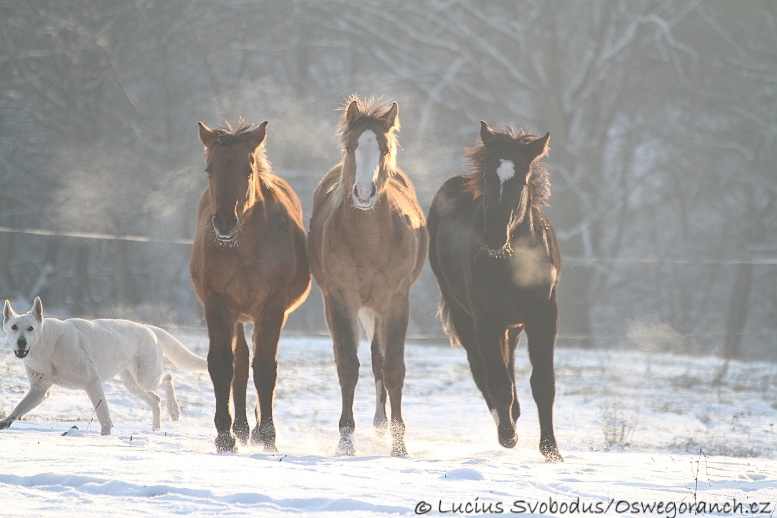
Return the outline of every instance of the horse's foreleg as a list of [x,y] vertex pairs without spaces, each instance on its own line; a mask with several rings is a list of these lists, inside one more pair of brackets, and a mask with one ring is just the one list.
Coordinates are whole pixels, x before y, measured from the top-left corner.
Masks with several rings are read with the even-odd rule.
[[249,437],[249,427],[246,410],[246,396],[249,368],[249,350],[246,342],[244,328],[243,324],[240,323],[235,325],[233,366],[232,393],[235,415],[232,429],[236,437],[243,445],[247,444]]
[[503,353],[503,344],[505,336],[505,330],[488,322],[478,322],[476,331],[478,344],[487,375],[487,390],[496,415],[499,443],[506,448],[513,448],[517,442],[517,436],[515,428],[515,423],[512,417],[513,395],[513,384]]
[[353,435],[355,428],[355,422],[353,414],[353,405],[355,389],[358,380],[360,363],[357,355],[358,339],[358,330],[356,318],[356,311],[348,307],[346,303],[337,297],[330,296],[325,299],[327,321],[333,340],[334,355],[339,381],[341,387],[342,409],[339,423],[340,437],[337,454],[350,456],[355,455],[355,448],[353,442]]
[[255,324],[253,340],[254,344],[254,359],[252,364],[254,376],[254,381],[259,401],[256,411],[257,426],[252,433],[251,439],[253,443],[262,444],[266,452],[276,452],[276,432],[273,419],[274,392],[277,380],[277,356],[279,337],[286,318],[283,307],[267,308]]
[[375,333],[372,340],[371,347],[371,360],[375,383],[376,393],[376,405],[373,425],[376,432],[381,435],[385,433],[388,423],[386,411],[387,393],[384,382],[383,368],[384,366],[384,357],[378,334]]
[[544,315],[541,320],[526,325],[529,354],[532,367],[530,382],[533,397],[537,405],[540,425],[540,451],[548,460],[557,461],[564,461],[559,452],[554,432],[553,417],[553,410],[555,395],[554,351],[557,328],[556,310],[555,306]]
[[209,338],[209,349],[207,357],[209,373],[213,384],[216,408],[214,422],[217,432],[215,443],[219,453],[235,450],[235,438],[230,429],[232,424],[232,417],[229,409],[231,386],[234,371],[233,362],[233,352],[232,345],[234,326],[227,315],[218,310],[223,307],[223,301],[217,301],[206,305],[206,316]]
[[392,439],[391,454],[395,456],[403,456],[407,454],[404,438],[405,432],[405,425],[402,415],[401,401],[405,376],[404,348],[409,316],[409,303],[406,296],[395,300],[385,317],[381,319],[380,332],[385,341],[383,377],[386,388],[388,392],[391,411],[391,418],[390,427]]
[[515,327],[507,330],[505,349],[508,372],[511,378],[513,390],[513,404],[511,409],[513,422],[516,423],[521,414],[517,391],[517,386],[515,380],[515,354],[518,344],[522,327]]

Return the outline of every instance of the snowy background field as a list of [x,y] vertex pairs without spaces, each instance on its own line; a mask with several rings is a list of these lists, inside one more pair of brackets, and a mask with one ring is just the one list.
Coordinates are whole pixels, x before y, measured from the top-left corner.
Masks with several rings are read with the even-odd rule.
[[[178,423],[163,419],[163,431],[150,431],[150,412],[129,395],[118,380],[109,383],[106,391],[115,425],[113,436],[101,437],[86,394],[56,387],[50,399],[22,421],[0,434],[0,516],[341,516],[429,515],[535,514],[560,515],[572,505],[610,515],[635,515],[635,505],[666,505],[637,514],[668,517],[699,508],[706,515],[777,515],[777,364],[734,363],[721,386],[712,387],[721,360],[623,352],[560,349],[557,354],[558,392],[556,410],[557,434],[565,463],[546,463],[537,450],[538,423],[528,384],[528,363],[522,354],[517,373],[523,414],[519,421],[520,442],[514,451],[499,448],[493,421],[473,383],[463,350],[444,345],[408,344],[404,409],[407,425],[408,458],[390,458],[387,439],[374,437],[371,422],[374,401],[367,345],[360,347],[362,370],[357,396],[357,455],[351,459],[334,457],[340,405],[337,379],[328,337],[284,336],[281,342],[276,408],[279,453],[270,456],[257,447],[242,447],[237,454],[217,455],[213,443],[213,398],[209,378],[172,369],[184,415]],[[0,415],[9,412],[28,388],[22,365],[4,342],[0,355]],[[204,354],[207,346],[204,332],[177,333],[189,347]]]

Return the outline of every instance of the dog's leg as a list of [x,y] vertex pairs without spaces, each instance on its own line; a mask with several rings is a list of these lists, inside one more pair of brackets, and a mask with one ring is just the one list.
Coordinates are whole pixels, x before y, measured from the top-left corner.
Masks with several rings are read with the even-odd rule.
[[91,401],[95,409],[96,414],[101,426],[101,435],[110,435],[112,428],[112,423],[102,384],[96,375],[86,385],[85,390]]
[[28,370],[28,377],[30,378],[31,384],[29,391],[22,400],[8,416],[0,421],[0,429],[4,429],[10,427],[12,423],[20,419],[43,402],[50,394],[52,383],[42,379],[42,375],[37,375],[38,379],[35,379],[34,373]]
[[134,395],[148,404],[152,411],[152,429],[157,430],[161,428],[161,399],[157,394],[151,391],[146,391],[138,384],[133,376],[127,369],[118,373],[127,389]]
[[166,394],[167,406],[170,417],[173,421],[177,421],[179,419],[181,412],[176,396],[172,381],[172,376],[168,374],[163,377],[163,386]]

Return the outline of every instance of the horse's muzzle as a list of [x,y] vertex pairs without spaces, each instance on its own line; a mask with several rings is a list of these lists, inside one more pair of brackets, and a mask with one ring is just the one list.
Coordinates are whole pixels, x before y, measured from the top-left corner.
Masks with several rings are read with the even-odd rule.
[[374,205],[377,197],[377,186],[374,181],[370,183],[369,189],[362,185],[358,184],[354,184],[352,192],[353,201],[355,206],[360,209],[365,210],[371,209]]
[[232,241],[235,239],[239,222],[238,218],[235,216],[230,216],[226,221],[222,221],[216,214],[212,218],[212,225],[217,238],[221,241]]

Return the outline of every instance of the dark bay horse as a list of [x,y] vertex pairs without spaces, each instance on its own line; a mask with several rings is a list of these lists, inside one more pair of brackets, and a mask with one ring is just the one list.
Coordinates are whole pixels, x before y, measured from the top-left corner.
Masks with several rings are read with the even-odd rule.
[[557,290],[561,261],[554,231],[541,210],[549,195],[548,174],[539,161],[548,151],[549,134],[539,137],[510,130],[494,131],[481,120],[481,146],[469,150],[467,157],[473,169],[472,173],[451,178],[439,189],[433,201],[428,218],[430,237],[430,263],[441,290],[440,313],[444,328],[453,344],[460,343],[466,350],[473,377],[497,423],[499,443],[509,449],[517,443],[515,424],[520,413],[515,384],[514,356],[521,330],[527,333],[530,360],[532,365],[531,388],[538,409],[541,433],[539,449],[547,459],[561,461],[553,428],[553,408],[555,396],[554,351],[558,325]]
[[[235,436],[245,445],[249,440],[249,426],[246,414],[246,395],[249,366],[249,351],[244,332],[244,322],[253,321],[253,374],[259,402],[256,412],[257,426],[250,435],[253,443],[262,443],[266,451],[275,451],[275,430],[272,411],[277,374],[277,351],[279,336],[288,314],[305,300],[310,288],[310,274],[305,248],[306,242],[301,205],[296,195],[284,180],[272,174],[263,146],[266,135],[266,122],[255,128],[241,123],[235,131],[230,127],[211,129],[199,122],[199,137],[205,148],[209,183],[200,199],[190,270],[195,289],[204,306],[209,338],[208,369],[213,383],[216,401],[215,424],[217,431],[216,445],[219,453],[235,449]],[[234,403],[235,417],[233,422],[230,410],[230,391]]]
[[360,366],[357,351],[359,339],[358,319],[362,323],[371,341],[371,357],[376,389],[376,409],[373,424],[378,432],[385,433],[387,422],[385,406],[387,391],[391,409],[392,455],[405,455],[404,424],[401,411],[401,400],[405,374],[404,345],[409,316],[409,291],[421,271],[427,253],[428,239],[425,221],[410,180],[396,165],[396,131],[399,127],[397,102],[389,105],[370,100],[366,103],[353,96],[346,107],[338,129],[342,144],[343,160],[326,174],[315,190],[307,249],[312,273],[323,293],[327,321],[334,343],[334,353],[342,396],[342,410],[339,426],[341,436],[337,452],[341,455],[354,455],[353,434],[355,428],[353,402]]

